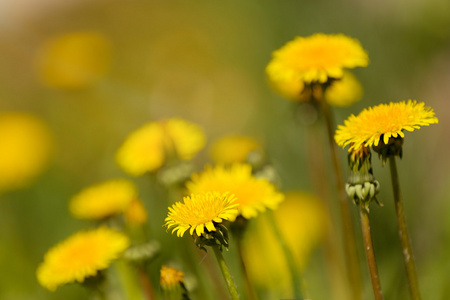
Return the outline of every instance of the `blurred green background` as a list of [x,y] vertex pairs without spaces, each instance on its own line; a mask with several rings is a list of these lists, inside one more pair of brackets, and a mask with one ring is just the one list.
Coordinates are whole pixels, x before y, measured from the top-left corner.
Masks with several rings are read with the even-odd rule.
[[[266,81],[264,70],[272,52],[296,36],[306,36],[317,32],[346,34],[359,40],[370,56],[369,67],[354,70],[365,90],[363,100],[350,107],[333,109],[338,125],[352,113],[356,114],[366,107],[391,101],[416,99],[433,108],[441,123],[406,134],[403,159],[398,164],[408,223],[413,242],[423,299],[448,299],[450,262],[450,200],[450,161],[447,157],[450,106],[447,102],[450,88],[450,4],[447,0],[385,1],[269,1],[265,0],[229,1],[108,1],[3,0],[0,4],[0,112],[30,112],[45,122],[50,129],[54,142],[51,160],[46,169],[28,185],[19,189],[0,192],[0,299],[81,299],[87,295],[80,287],[68,286],[51,293],[38,286],[35,271],[47,249],[88,224],[70,217],[67,206],[69,198],[86,186],[108,179],[126,176],[115,163],[114,154],[128,133],[149,121],[176,116],[201,125],[209,142],[196,161],[200,167],[209,160],[208,147],[221,136],[228,134],[243,134],[253,136],[263,144],[282,181],[281,191],[314,189],[307,170],[308,163],[305,127],[295,121],[292,104],[272,91]],[[39,59],[48,40],[75,32],[95,32],[103,37],[108,55],[107,68],[92,82],[71,88],[53,86],[44,80]],[[373,206],[371,212],[372,232],[382,285],[387,299],[409,299],[398,237],[388,169],[374,156],[374,172],[383,187],[379,198],[384,204],[383,208]],[[320,253],[318,248],[305,272],[311,299],[328,299]],[[152,191],[145,178],[137,178],[140,194],[150,210],[150,227],[163,233],[165,239],[175,239],[161,228],[165,216],[152,215],[150,200]],[[371,290],[362,246],[361,233],[357,232],[367,299],[371,299]],[[342,162],[346,162],[345,151],[341,150]]]

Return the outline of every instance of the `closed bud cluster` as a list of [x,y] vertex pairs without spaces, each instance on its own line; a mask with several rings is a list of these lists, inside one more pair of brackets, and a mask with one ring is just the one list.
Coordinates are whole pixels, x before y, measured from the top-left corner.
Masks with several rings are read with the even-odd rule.
[[372,169],[370,148],[364,147],[349,152],[348,159],[350,175],[347,182],[345,190],[350,199],[357,205],[363,205],[366,210],[369,211],[368,207],[371,201],[375,201],[378,205],[383,206],[376,198],[380,188],[379,182],[374,178]]
[[205,246],[219,246],[221,251],[224,246],[228,251],[229,242],[228,244],[229,238],[228,229],[222,224],[215,224],[216,231],[206,231],[199,236],[196,233],[194,236],[194,242],[196,246],[205,251],[206,251]]

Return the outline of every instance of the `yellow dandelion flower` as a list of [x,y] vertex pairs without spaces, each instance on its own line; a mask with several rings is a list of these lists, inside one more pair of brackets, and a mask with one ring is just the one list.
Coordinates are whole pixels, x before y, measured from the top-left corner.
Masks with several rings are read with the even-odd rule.
[[182,237],[189,228],[189,232],[192,236],[195,232],[200,237],[205,231],[205,227],[208,232],[216,231],[214,223],[220,223],[224,220],[228,220],[235,217],[237,213],[237,205],[235,196],[227,193],[210,192],[204,193],[202,192],[183,198],[184,203],[178,202],[169,207],[169,212],[164,225],[169,229],[173,227],[172,233],[177,231],[177,236]]
[[111,54],[111,47],[109,42],[106,37],[99,33],[95,32],[74,32],[52,38],[46,41],[41,47],[36,57],[36,67],[39,78],[47,85],[54,88],[71,89],[85,88],[94,83],[104,76],[109,67]]
[[236,135],[232,135],[223,137],[214,143],[211,150],[211,156],[214,162],[218,164],[222,164],[243,163],[247,160],[249,153],[256,150],[260,147],[258,143],[253,139],[249,137]]
[[360,83],[354,75],[348,71],[344,71],[342,78],[338,80],[333,81],[330,85],[325,91],[324,97],[327,102],[331,105],[340,107],[349,106],[358,101],[362,98],[363,89]]
[[144,224],[147,220],[148,216],[147,212],[141,200],[135,199],[130,204],[124,213],[127,223],[134,225],[140,225]]
[[127,237],[121,233],[106,227],[100,227],[100,228],[88,231],[76,233],[52,248],[45,254],[44,261],[37,269],[37,277],[40,284],[53,292],[57,287],[67,283],[76,282],[82,283],[88,277],[95,276],[101,270],[108,268],[111,262],[119,257],[119,256],[129,245],[129,241]]
[[160,273],[160,284],[163,289],[170,289],[178,285],[183,282],[184,277],[184,273],[174,268],[163,265],[161,268]]
[[305,93],[301,93],[304,91],[305,85],[302,80],[295,77],[283,77],[269,77],[270,84],[272,88],[282,96],[287,99],[296,102],[304,102],[309,101],[309,97],[305,97]]
[[137,191],[133,182],[123,179],[114,179],[88,187],[72,197],[69,206],[71,212],[75,217],[85,219],[100,219],[119,214],[125,211],[129,206],[137,197]]
[[344,125],[339,125],[335,135],[335,140],[338,145],[342,147],[350,145],[349,150],[358,149],[363,145],[366,147],[378,146],[382,138],[385,144],[387,144],[391,136],[395,138],[399,137],[403,138],[404,134],[403,130],[413,131],[421,126],[427,126],[438,122],[433,110],[429,107],[425,107],[424,102],[418,103],[409,99],[408,103],[404,101],[396,103],[383,104],[365,109],[357,116],[351,115],[348,119],[344,121]]
[[198,126],[181,119],[174,118],[164,121],[148,123],[130,134],[117,152],[116,157],[116,161],[123,170],[129,174],[135,176],[139,176],[145,173],[154,171],[162,167],[168,156],[173,155],[180,159],[185,160],[190,159],[205,146],[205,137],[202,129]]
[[14,113],[4,113],[0,114],[0,191],[15,189],[26,186],[30,181],[42,172],[49,162],[52,146],[52,141],[50,132],[46,125],[39,119],[31,114],[21,113]]
[[[332,81],[325,91],[324,98],[327,103],[333,106],[348,106],[360,100],[363,93],[363,89],[360,83],[352,73],[348,71],[344,71],[342,77],[338,80]],[[277,81],[271,82],[271,84],[275,90],[287,99],[296,102],[305,102],[310,100],[310,94],[303,92],[304,86],[303,82],[296,79],[277,78]],[[316,96],[320,98],[320,95]]]
[[[284,197],[282,193],[277,192],[275,186],[265,179],[258,179],[253,176],[250,164],[234,164],[229,167],[217,166],[214,168],[210,167],[206,167],[202,173],[192,175],[191,180],[186,185],[188,189],[191,193],[198,193],[204,191],[216,191],[220,193],[229,192],[235,195],[237,199],[239,214],[248,219],[256,217],[260,212],[264,212],[267,208],[272,209],[276,209],[279,203],[283,201]],[[235,217],[230,220],[234,221]]]
[[293,80],[297,80],[308,84],[313,82],[324,83],[328,81],[328,78],[342,78],[344,69],[367,66],[369,61],[368,56],[357,40],[341,34],[329,34],[317,33],[308,37],[297,37],[272,54],[272,59],[266,68],[266,72],[271,79],[276,82],[280,79]]
[[177,156],[181,159],[186,160],[193,158],[195,154],[203,148],[206,142],[205,136],[201,128],[197,125],[178,118],[173,118],[168,120],[164,123],[167,134],[173,146]]
[[[319,244],[321,240],[325,235],[329,220],[325,208],[321,202],[316,196],[303,192],[288,192],[285,200],[274,213],[281,232],[287,244],[292,249],[297,269],[302,270],[306,267],[312,252]],[[257,285],[277,292],[290,290],[291,279],[289,269],[287,263],[284,258],[283,251],[274,234],[269,221],[263,216],[257,219],[251,232],[244,241],[244,254],[250,275]],[[261,246],[261,241],[264,241],[264,247]]]
[[153,171],[159,168],[163,165],[165,157],[163,139],[164,141],[164,132],[159,123],[153,122],[145,125],[130,134],[116,154],[116,160],[120,167],[126,172],[134,176],[138,176],[144,174],[144,173]]

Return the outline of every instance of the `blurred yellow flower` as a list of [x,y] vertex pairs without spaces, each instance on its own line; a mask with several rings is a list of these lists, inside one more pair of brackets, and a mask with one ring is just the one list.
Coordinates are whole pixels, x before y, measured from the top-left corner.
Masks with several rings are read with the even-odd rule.
[[144,224],[147,220],[148,216],[147,212],[141,200],[135,199],[130,204],[124,213],[126,222],[129,224],[134,225],[140,225]]
[[302,81],[297,78],[293,77],[269,77],[269,82],[272,88],[282,96],[287,99],[293,101],[298,102],[302,102],[309,101],[309,97],[306,97],[304,91],[305,85]]
[[101,219],[124,212],[137,197],[137,191],[133,182],[123,179],[114,179],[97,184],[84,189],[73,197],[72,198],[69,205],[71,213],[77,218],[86,219]]
[[206,141],[203,131],[199,126],[178,118],[173,118],[164,121],[148,123],[131,133],[116,153],[116,161],[123,170],[129,174],[135,176],[140,176],[147,172],[151,172],[159,169],[172,155],[179,159],[186,160],[190,159],[199,151],[204,147]]
[[[330,105],[337,106],[348,106],[360,100],[363,93],[363,89],[360,83],[352,73],[344,70],[342,78],[332,81],[325,91],[324,98]],[[275,90],[287,99],[297,102],[304,102],[310,100],[310,95],[304,92],[304,83],[298,80],[286,79],[278,78],[276,82],[272,82],[271,84]],[[319,93],[318,97],[320,97]]]
[[85,88],[96,82],[105,75],[109,67],[111,58],[111,46],[107,38],[100,33],[91,31],[85,32],[77,32],[69,33],[51,38],[44,42],[41,46],[36,56],[36,67],[38,75],[42,82],[51,87],[65,89],[76,89]]
[[[234,164],[229,167],[217,166],[213,168],[208,166],[204,171],[198,174],[193,174],[190,181],[185,184],[191,193],[214,191],[221,193],[228,192],[235,195],[237,199],[239,214],[248,219],[256,217],[260,212],[264,212],[267,208],[272,209],[276,209],[279,203],[283,201],[284,195],[276,190],[275,186],[265,179],[257,179],[252,174],[252,167],[248,164]],[[231,218],[232,222],[236,218]]]
[[50,132],[46,125],[39,119],[31,114],[21,113],[2,113],[0,116],[0,191],[9,190],[24,187],[34,178],[42,172],[48,163],[51,152],[52,144],[52,140]]
[[204,133],[201,128],[197,125],[178,118],[173,118],[161,123],[166,132],[166,146],[169,150],[172,147],[178,157],[183,160],[188,160],[193,158],[197,152],[203,148],[206,142]]
[[377,146],[383,138],[384,144],[388,144],[389,139],[391,136],[395,138],[399,137],[403,138],[404,134],[403,130],[413,131],[421,126],[427,126],[438,122],[434,112],[430,107],[425,107],[424,102],[418,103],[409,99],[407,103],[404,101],[396,103],[383,104],[365,109],[357,116],[351,115],[348,119],[344,121],[344,125],[339,125],[335,135],[335,140],[338,145],[344,148],[346,145],[350,145],[349,151],[358,149],[363,145],[366,147]]
[[169,207],[169,212],[164,224],[168,230],[173,227],[172,233],[177,231],[177,237],[182,237],[187,230],[190,229],[189,233],[193,235],[195,231],[197,236],[201,236],[205,231],[205,227],[208,232],[216,231],[215,224],[213,223],[220,223],[224,220],[228,220],[235,217],[237,213],[237,205],[235,196],[227,193],[209,192],[206,193],[202,192],[183,198],[184,203],[178,202]]
[[229,135],[221,138],[212,145],[211,152],[211,156],[213,160],[216,164],[223,164],[242,163],[246,162],[248,154],[255,150],[259,149],[259,144],[253,139],[249,137],[236,135]]
[[76,281],[82,283],[88,277],[95,276],[101,270],[108,268],[111,262],[119,256],[129,245],[129,241],[127,237],[121,233],[106,227],[100,227],[100,228],[88,231],[78,232],[52,248],[45,254],[44,261],[37,269],[37,277],[40,284],[51,291],[55,291],[58,286]]
[[[325,209],[320,200],[313,195],[302,192],[291,192],[286,194],[286,199],[274,213],[277,222],[286,242],[292,251],[299,270],[303,270],[307,265],[311,253],[325,235],[328,224],[328,220]],[[275,289],[278,292],[289,291],[291,282],[289,269],[285,260],[282,249],[273,233],[270,222],[263,216],[255,221],[255,225],[251,230],[244,241],[244,254],[250,277],[256,284],[269,290]]]
[[329,34],[317,33],[307,37],[297,37],[279,49],[273,52],[272,59],[266,68],[266,72],[272,82],[285,81],[299,81],[303,83],[309,84],[314,82],[323,83],[327,82],[329,78],[342,78],[344,68],[366,67],[369,61],[368,56],[357,40],[341,34]]
[[330,105],[342,107],[349,106],[358,101],[362,98],[363,89],[360,83],[354,75],[348,71],[344,71],[342,78],[338,80],[333,81],[330,85],[325,91],[324,98]]
[[181,283],[183,283],[184,273],[174,268],[163,265],[161,268],[160,273],[160,284],[163,289],[169,289],[173,288]]

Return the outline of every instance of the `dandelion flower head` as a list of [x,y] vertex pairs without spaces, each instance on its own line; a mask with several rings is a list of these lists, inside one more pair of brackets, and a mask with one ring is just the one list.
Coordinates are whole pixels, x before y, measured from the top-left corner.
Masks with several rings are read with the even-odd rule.
[[26,186],[29,182],[43,171],[48,164],[52,148],[52,140],[50,131],[46,125],[38,118],[30,114],[24,113],[12,113],[4,113],[0,114],[0,191],[20,188]]
[[169,145],[166,146],[170,148],[170,144],[173,146],[174,150],[179,158],[184,160],[188,160],[193,158],[197,152],[203,148],[206,142],[204,133],[201,128],[197,125],[178,118],[174,118],[167,120],[164,124],[168,139],[167,142]]
[[359,149],[363,144],[365,147],[378,146],[381,140],[387,145],[390,137],[404,137],[404,130],[411,131],[418,129],[422,126],[438,123],[438,121],[433,110],[429,107],[425,107],[423,102],[417,103],[417,101],[408,100],[408,102],[403,101],[395,103],[383,104],[365,109],[357,116],[351,115],[348,119],[344,121],[344,125],[339,125],[335,135],[335,140],[338,145],[342,147],[350,145],[349,151],[353,149]]
[[234,219],[237,214],[237,205],[235,196],[227,193],[209,192],[205,193],[199,193],[183,198],[183,203],[179,202],[176,203],[169,208],[169,212],[164,224],[168,230],[173,227],[172,233],[176,231],[177,232],[177,236],[182,237],[187,230],[190,229],[189,233],[193,235],[195,231],[197,236],[201,236],[205,231],[205,229],[210,232],[216,230],[214,223],[220,223],[224,220]]
[[169,289],[178,285],[181,283],[183,283],[184,273],[174,268],[163,265],[161,268],[160,273],[160,284],[163,289]]
[[125,211],[129,206],[137,197],[137,190],[133,182],[123,179],[115,179],[96,184],[86,188],[74,196],[72,198],[69,205],[70,211],[75,217],[83,219],[100,219],[119,214]]
[[135,176],[140,176],[147,172],[151,172],[160,168],[171,155],[173,155],[180,159],[185,160],[191,159],[194,155],[204,147],[206,141],[205,136],[201,128],[197,125],[178,118],[174,118],[158,122],[151,122],[146,124],[130,134],[116,153],[116,161],[123,170],[129,174]]
[[109,41],[105,36],[98,32],[90,31],[84,32],[73,32],[51,38],[46,41],[41,47],[36,56],[36,67],[39,78],[48,86],[55,88],[68,89],[76,89],[85,88],[96,82],[104,76],[109,68],[111,56],[111,46]]
[[127,237],[121,233],[106,227],[101,227],[93,230],[76,233],[52,248],[45,254],[44,261],[37,269],[37,277],[40,284],[51,291],[55,291],[58,286],[73,282],[78,282],[82,283],[88,277],[95,276],[101,270],[108,268],[111,262],[119,257],[122,252],[129,246],[129,241]]
[[341,78],[343,75],[343,70],[358,67],[364,67],[368,65],[369,60],[366,52],[357,40],[341,34],[329,34],[317,33],[307,37],[297,37],[279,49],[273,52],[272,59],[266,68],[266,72],[270,80],[276,82],[282,80],[290,80],[299,81],[308,84],[314,82],[323,83],[327,82],[329,78]]
[[[265,179],[257,178],[252,175],[252,167],[248,164],[234,164],[228,167],[220,166],[213,167],[207,166],[203,172],[197,174],[193,174],[190,181],[185,184],[191,193],[197,193],[203,191],[216,191],[220,193],[228,192],[235,195],[237,199],[239,214],[248,219],[256,217],[260,212],[264,212],[267,208],[272,209],[276,209],[279,203],[283,201],[284,195],[276,190],[275,186]],[[234,221],[235,217],[230,220]]]
[[344,70],[344,75],[338,80],[332,81],[329,87],[325,90],[324,97],[328,104],[338,107],[344,107],[349,106],[353,104],[361,99],[363,94],[363,89],[360,83],[356,77],[350,72]]
[[213,144],[211,151],[211,156],[213,160],[216,164],[221,164],[244,163],[247,159],[249,153],[256,150],[260,147],[258,143],[253,139],[247,136],[233,135],[229,136],[225,136],[221,138]]
[[[344,71],[343,75],[340,79],[331,81],[330,85],[327,87],[323,96],[326,102],[331,105],[340,107],[349,106],[361,99],[363,92],[363,88],[355,76],[350,71]],[[304,91],[304,83],[296,79],[278,78],[277,81],[271,82],[272,87],[281,95],[287,99],[296,102],[306,102],[310,100],[310,94]],[[321,95],[316,95],[316,89],[313,89],[312,93],[317,97],[321,97]]]

